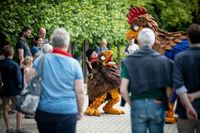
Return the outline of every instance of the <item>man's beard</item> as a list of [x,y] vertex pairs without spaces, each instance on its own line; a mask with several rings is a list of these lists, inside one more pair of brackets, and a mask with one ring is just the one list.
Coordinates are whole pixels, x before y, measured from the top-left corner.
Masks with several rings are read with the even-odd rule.
[[31,35],[26,35],[25,38],[28,39],[32,39],[34,37]]

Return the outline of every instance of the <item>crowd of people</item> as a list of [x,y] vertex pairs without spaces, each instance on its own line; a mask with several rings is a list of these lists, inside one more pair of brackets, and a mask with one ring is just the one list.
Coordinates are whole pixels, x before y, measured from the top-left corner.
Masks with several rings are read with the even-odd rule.
[[[83,91],[83,75],[81,67],[78,61],[73,58],[71,54],[67,52],[69,47],[70,37],[69,33],[63,28],[57,28],[52,34],[50,39],[51,45],[46,37],[46,31],[43,27],[38,29],[37,35],[32,41],[32,48],[28,43],[28,39],[30,39],[32,35],[32,31],[31,28],[27,26],[23,28],[16,45],[16,52],[19,60],[16,63],[13,59],[14,55],[14,47],[10,45],[5,45],[2,51],[0,64],[1,80],[1,93],[3,108],[3,116],[5,123],[6,129],[6,133],[26,133],[27,131],[22,128],[21,124],[22,116],[20,112],[16,112],[16,128],[15,130],[10,127],[9,116],[9,111],[12,107],[13,110],[23,88],[27,87],[28,83],[31,78],[35,73],[39,73],[42,78],[42,92],[38,109],[34,117],[37,123],[38,128],[39,132],[66,132],[67,129],[70,132],[75,132],[77,119],[81,119],[83,115],[83,104],[84,100]],[[39,64],[44,57],[44,67],[43,72],[40,72]],[[70,67],[65,67],[67,63]],[[34,116],[24,116],[27,117],[32,117]]]
[[[190,44],[190,48],[181,53],[176,56],[174,62],[166,57],[153,50],[152,48],[155,42],[156,35],[150,28],[144,28],[140,31],[137,39],[138,46],[132,38],[125,51],[127,56],[123,62],[121,69],[121,81],[120,92],[122,96],[131,108],[131,122],[132,132],[137,133],[142,133],[148,131],[154,133],[160,133],[164,132],[164,123],[165,111],[168,106],[168,98],[167,91],[173,87],[179,97],[177,104],[177,110],[178,118],[177,127],[179,132],[184,133],[200,133],[200,45],[200,24],[192,24],[188,29],[187,33]],[[83,92],[84,88],[83,75],[82,69],[80,64],[68,51],[70,44],[70,34],[63,28],[58,28],[51,34],[50,41],[46,38],[46,29],[42,27],[38,29],[37,35],[32,41],[32,48],[27,41],[32,35],[32,31],[30,27],[24,27],[16,44],[16,51],[19,59],[17,64],[13,59],[14,53],[14,47],[10,45],[4,46],[1,57],[0,66],[0,80],[1,94],[3,105],[3,116],[6,127],[6,132],[10,133],[14,132],[9,123],[9,118],[10,102],[14,107],[19,97],[20,93],[24,87],[26,87],[32,76],[38,73],[42,78],[42,91],[38,108],[35,117],[38,129],[40,133],[56,133],[54,132],[63,133],[67,132],[75,133],[77,120],[83,118],[84,114],[83,106],[85,97]],[[94,49],[90,48],[85,52],[88,59],[90,69],[96,66],[95,61],[99,52],[104,50],[108,50],[106,39],[101,39],[99,48]],[[16,114],[16,133],[21,133],[26,132],[21,126],[21,115],[18,111]],[[41,73],[40,63],[44,62],[43,68]]]

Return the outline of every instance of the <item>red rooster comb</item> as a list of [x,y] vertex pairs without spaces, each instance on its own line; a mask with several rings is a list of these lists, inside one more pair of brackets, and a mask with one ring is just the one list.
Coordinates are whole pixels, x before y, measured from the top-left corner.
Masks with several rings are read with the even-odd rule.
[[134,18],[139,17],[137,16],[143,15],[147,13],[146,9],[141,7],[135,7],[131,6],[129,10],[129,14],[127,15],[128,19],[128,23],[131,24]]

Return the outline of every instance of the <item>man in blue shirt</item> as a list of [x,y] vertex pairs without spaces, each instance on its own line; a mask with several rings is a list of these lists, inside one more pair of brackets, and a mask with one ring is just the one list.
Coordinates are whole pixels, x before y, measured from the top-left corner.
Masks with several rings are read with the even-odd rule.
[[[189,28],[187,34],[188,32],[188,36],[190,44],[190,48],[187,50],[179,54],[175,57],[174,66],[174,88],[179,97],[177,104],[176,112],[178,113],[178,121],[177,125],[179,132],[184,133],[193,133],[196,131],[198,133],[200,132],[200,25],[198,24],[192,24]],[[190,101],[188,98],[189,95]]]

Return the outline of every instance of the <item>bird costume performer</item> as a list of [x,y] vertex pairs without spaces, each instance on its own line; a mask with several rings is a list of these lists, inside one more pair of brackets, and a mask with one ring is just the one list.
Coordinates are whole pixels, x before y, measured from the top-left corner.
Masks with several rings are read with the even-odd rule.
[[[128,40],[132,39],[133,37],[136,41],[137,40],[137,36],[140,31],[144,28],[151,28],[154,32],[156,36],[156,41],[153,47],[153,49],[157,51],[161,54],[173,60],[176,54],[187,49],[189,46],[189,44],[187,40],[187,36],[186,33],[182,32],[167,32],[159,28],[157,23],[153,17],[149,14],[147,12],[145,8],[141,7],[135,7],[131,6],[129,10],[129,12],[127,16],[128,18],[128,22],[130,25],[130,27],[126,34]],[[169,102],[169,109],[170,110],[166,111],[166,115],[165,122],[168,123],[175,123],[176,121],[175,117],[174,116],[174,104],[177,96],[174,92],[172,97]]]
[[118,115],[123,114],[124,114],[124,111],[117,109],[113,108],[113,106],[119,102],[120,98],[119,90],[120,82],[120,70],[118,66],[113,62],[113,52],[110,50],[106,50],[99,53],[97,58],[95,62],[95,66],[96,67],[92,68],[92,72],[89,74],[88,81],[88,96],[91,103],[87,108],[85,112],[85,114],[92,116],[100,116],[101,113],[100,112],[98,109],[101,104],[105,101],[108,94],[112,97],[108,99],[108,101],[103,108],[103,110],[105,113]]

